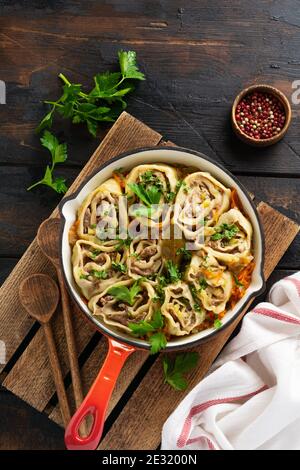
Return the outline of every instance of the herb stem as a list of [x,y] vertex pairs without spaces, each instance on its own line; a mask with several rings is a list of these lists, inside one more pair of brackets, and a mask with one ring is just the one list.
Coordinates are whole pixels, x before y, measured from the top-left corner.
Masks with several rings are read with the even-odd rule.
[[44,182],[43,178],[42,180],[40,180],[29,187],[28,186],[27,191],[29,191],[35,187],[41,184],[43,184],[43,180]]
[[[61,74],[60,72],[59,77],[66,85],[70,87],[72,85],[69,81],[62,72]],[[88,95],[82,92],[80,92],[77,94],[81,97],[86,98],[88,97]]]

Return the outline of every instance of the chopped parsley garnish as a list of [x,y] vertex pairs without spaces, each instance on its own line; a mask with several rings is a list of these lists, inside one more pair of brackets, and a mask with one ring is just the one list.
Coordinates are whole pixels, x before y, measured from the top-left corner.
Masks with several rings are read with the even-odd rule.
[[107,279],[108,275],[107,271],[105,270],[92,270],[91,269],[90,274],[98,279],[104,280]]
[[88,280],[89,276],[88,274],[83,274],[83,272],[80,276],[80,279],[83,279]]
[[195,303],[193,307],[196,312],[198,313],[202,313],[202,311],[201,306],[197,303]]
[[133,240],[129,237],[125,238],[127,239],[122,239],[118,237],[117,236],[118,243],[115,247],[116,251],[118,251],[124,248],[128,248],[130,245],[132,241]]
[[203,278],[201,278],[200,280],[199,278],[200,291],[204,289],[206,289],[206,288],[208,285],[207,281]]
[[235,224],[227,225],[229,224],[223,224],[216,228],[216,233],[215,233],[211,236],[211,240],[215,241],[218,240],[231,240],[238,233],[239,229]]
[[215,329],[219,329],[222,325],[222,323],[220,319],[215,319],[214,322],[214,327]]
[[90,256],[93,260],[94,259],[101,253],[101,250],[93,249],[91,253],[90,252]]
[[190,260],[192,257],[192,256],[191,252],[184,247],[182,247],[178,249],[177,248],[176,255],[184,254],[183,255],[186,260]]
[[126,273],[127,272],[127,268],[125,264],[118,262],[114,262],[113,260],[112,265],[113,269],[114,269],[122,273]]
[[172,284],[173,283],[178,282],[181,278],[181,274],[177,265],[170,260],[167,260],[165,264],[168,274],[168,276]]

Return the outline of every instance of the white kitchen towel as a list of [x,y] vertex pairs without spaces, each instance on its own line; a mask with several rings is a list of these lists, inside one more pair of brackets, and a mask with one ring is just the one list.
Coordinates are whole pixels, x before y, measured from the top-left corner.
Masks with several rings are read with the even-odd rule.
[[278,281],[272,288],[269,295],[269,303],[265,302],[258,305],[244,317],[240,332],[225,348],[207,375],[185,398],[165,423],[162,432],[162,449],[200,450],[281,449],[300,449],[300,272]]

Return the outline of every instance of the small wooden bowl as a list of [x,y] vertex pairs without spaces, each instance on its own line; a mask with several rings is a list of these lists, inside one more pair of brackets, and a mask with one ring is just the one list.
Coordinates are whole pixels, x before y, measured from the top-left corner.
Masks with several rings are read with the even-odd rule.
[[[233,129],[236,135],[244,142],[253,146],[260,147],[264,147],[269,146],[276,143],[283,138],[287,131],[291,121],[291,107],[289,102],[286,96],[279,90],[271,86],[262,84],[260,85],[254,85],[244,89],[236,97],[232,106],[231,118],[232,122]],[[284,108],[286,118],[284,126],[280,132],[274,136],[270,138],[266,139],[256,139],[247,135],[237,124],[235,116],[236,112],[236,108],[238,104],[244,96],[255,91],[264,92],[275,96],[282,104]]]

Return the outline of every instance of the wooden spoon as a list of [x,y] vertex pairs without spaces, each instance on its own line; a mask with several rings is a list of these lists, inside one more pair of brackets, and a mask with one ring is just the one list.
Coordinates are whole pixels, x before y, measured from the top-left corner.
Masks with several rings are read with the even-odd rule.
[[68,295],[64,282],[60,262],[59,241],[60,237],[61,223],[58,218],[51,218],[45,220],[40,226],[37,235],[37,240],[41,249],[47,258],[52,262],[56,269],[61,293],[63,315],[64,321],[64,325],[67,342],[69,361],[75,400],[76,408],[79,408],[83,400],[83,396],[76,345]]
[[43,328],[47,344],[49,358],[52,371],[62,416],[65,426],[69,423],[71,416],[70,410],[63,380],[63,377],[51,326],[50,321],[56,310],[59,300],[59,291],[56,283],[51,277],[45,274],[34,274],[25,279],[21,284],[19,290],[20,299],[23,306],[30,315],[40,323]]

